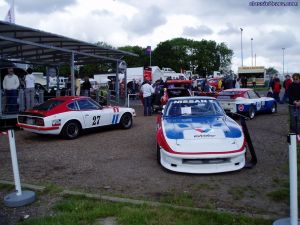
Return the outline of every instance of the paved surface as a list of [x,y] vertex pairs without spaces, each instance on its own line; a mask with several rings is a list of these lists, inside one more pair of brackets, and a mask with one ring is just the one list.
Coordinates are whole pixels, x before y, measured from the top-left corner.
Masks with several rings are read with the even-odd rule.
[[[149,200],[163,200],[170,197],[187,196],[194,202],[194,206],[215,209],[225,209],[229,211],[242,212],[283,216],[288,214],[288,204],[284,202],[274,202],[266,195],[279,187],[275,180],[288,178],[288,147],[286,143],[286,137],[288,130],[287,105],[279,105],[278,113],[273,115],[268,114],[260,115],[247,123],[258,158],[258,165],[252,169],[244,169],[240,171],[231,173],[207,175],[195,175],[172,173],[163,169],[156,163],[156,144],[155,140],[156,116],[144,117],[141,107],[135,106],[138,115],[135,119],[133,127],[129,130],[122,130],[111,128],[86,133],[76,140],[63,140],[57,137],[36,135],[25,131],[16,131],[16,142],[22,182],[39,185],[54,184],[67,189],[96,193],[100,193]],[[0,180],[13,180],[10,155],[7,138],[0,135]],[[33,214],[43,215],[47,212]],[[5,193],[0,193],[2,199]],[[6,217],[11,212],[7,210]],[[0,212],[0,221],[3,220]],[[0,209],[4,207],[1,202]],[[45,197],[44,204],[48,201]],[[44,208],[49,210],[50,206]]]

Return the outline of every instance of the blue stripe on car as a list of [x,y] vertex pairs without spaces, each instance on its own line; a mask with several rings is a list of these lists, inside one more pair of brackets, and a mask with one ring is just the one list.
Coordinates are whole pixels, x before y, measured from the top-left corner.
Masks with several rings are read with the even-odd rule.
[[163,121],[166,135],[168,139],[182,139],[184,138],[183,133],[184,130],[189,130],[197,128],[206,127],[208,126],[213,129],[215,128],[218,129],[223,129],[225,137],[230,138],[238,138],[242,136],[241,128],[231,119],[226,119],[224,122],[223,117],[191,117],[187,118],[183,116],[179,116],[181,117],[173,118],[167,118]]

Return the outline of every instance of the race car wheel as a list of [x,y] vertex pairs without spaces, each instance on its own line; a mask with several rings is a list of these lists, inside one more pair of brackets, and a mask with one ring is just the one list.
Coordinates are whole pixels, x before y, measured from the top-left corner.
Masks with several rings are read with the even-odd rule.
[[62,130],[61,135],[66,139],[74,139],[78,137],[80,133],[81,127],[79,123],[79,122],[72,120],[74,121],[70,121],[65,124]]
[[121,117],[120,124],[121,128],[126,129],[127,129],[131,128],[132,124],[132,117],[130,113],[126,113]]
[[157,145],[156,149],[157,147],[157,161],[160,165],[161,163],[161,157],[160,148],[158,144]]
[[255,110],[253,106],[250,106],[248,113],[249,118],[252,119],[255,117]]
[[271,108],[270,111],[270,113],[276,113],[277,111],[277,105],[274,103]]

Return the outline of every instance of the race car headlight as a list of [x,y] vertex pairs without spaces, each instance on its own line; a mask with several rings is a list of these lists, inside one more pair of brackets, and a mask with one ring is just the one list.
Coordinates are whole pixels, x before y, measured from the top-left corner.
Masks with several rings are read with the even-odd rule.
[[61,125],[61,120],[59,119],[54,120],[52,122],[52,126],[57,126]]

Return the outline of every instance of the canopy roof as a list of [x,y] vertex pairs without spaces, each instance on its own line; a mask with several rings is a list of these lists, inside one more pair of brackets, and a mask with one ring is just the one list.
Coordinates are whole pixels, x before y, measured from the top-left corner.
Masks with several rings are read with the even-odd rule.
[[15,62],[31,64],[51,65],[55,66],[65,64],[71,64],[71,58],[73,52],[74,54],[74,63],[78,65],[93,63],[101,61],[114,61],[121,60],[125,55],[138,56],[132,53],[118,50],[89,43],[47,32],[1,21],[0,22],[0,58],[10,60]]

